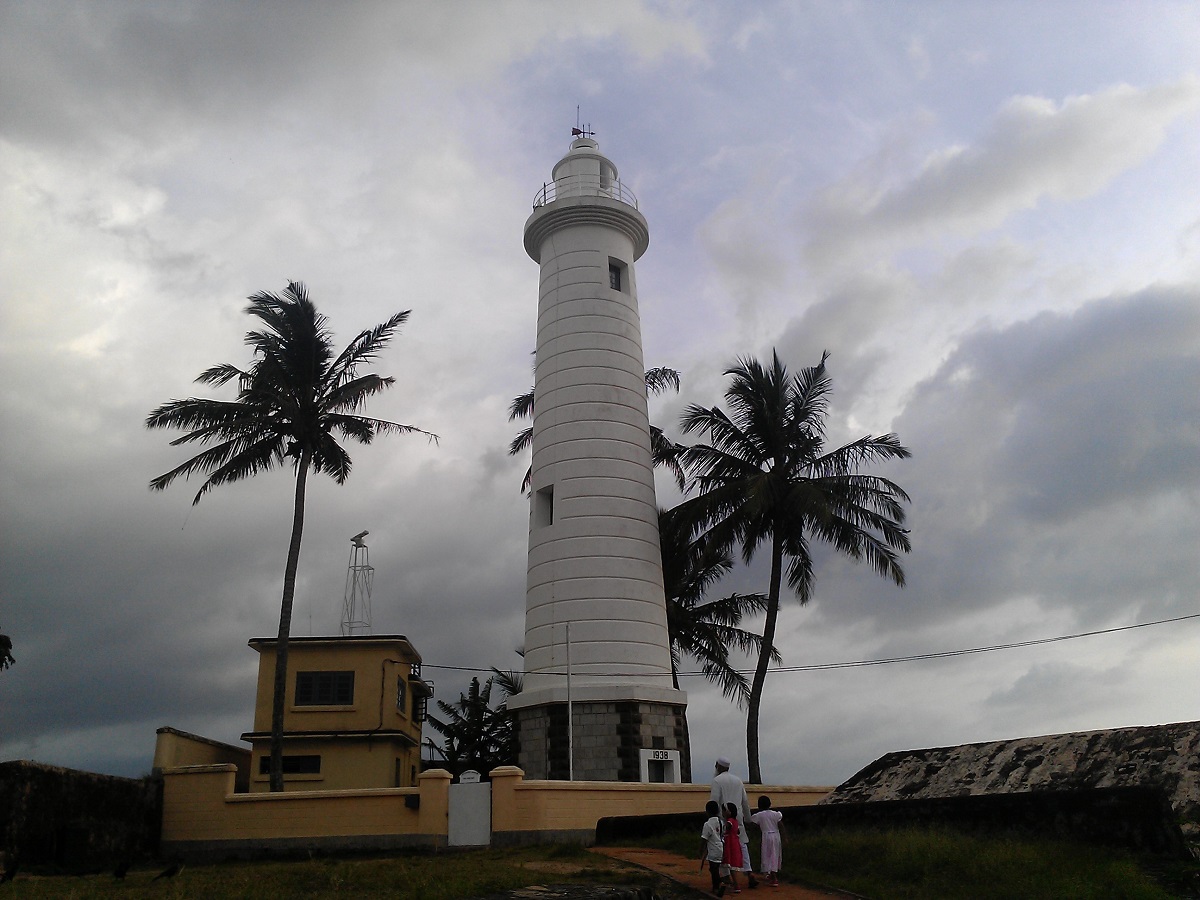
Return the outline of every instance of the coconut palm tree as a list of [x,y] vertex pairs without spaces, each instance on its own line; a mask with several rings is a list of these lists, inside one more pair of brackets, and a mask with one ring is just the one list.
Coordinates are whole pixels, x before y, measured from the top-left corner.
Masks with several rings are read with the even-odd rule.
[[151,489],[163,490],[179,477],[202,473],[208,476],[193,499],[193,505],[214,488],[290,463],[296,477],[291,537],[285,570],[276,653],[270,772],[270,790],[281,791],[283,717],[292,606],[304,521],[306,484],[310,470],[328,475],[341,485],[350,474],[352,462],[337,437],[369,445],[376,435],[420,433],[436,441],[436,436],[417,428],[357,414],[368,398],[392,386],[394,378],[359,373],[360,367],[374,360],[411,313],[404,310],[354,338],[336,357],[325,317],[318,312],[302,283],[291,281],[281,296],[264,291],[250,297],[246,313],[262,322],[262,329],[248,332],[244,342],[253,349],[254,360],[247,370],[223,363],[201,373],[195,381],[214,387],[237,382],[237,399],[232,401],[195,398],[172,400],[150,412],[146,427],[181,429],[187,432],[170,445],[201,444],[208,448],[150,482]]
[[762,645],[751,684],[747,720],[747,748],[750,782],[762,783],[758,740],[760,704],[775,632],[783,577],[802,605],[811,599],[815,582],[809,540],[822,540],[856,560],[867,560],[879,574],[902,586],[905,580],[898,553],[910,550],[909,533],[902,527],[908,495],[891,480],[858,471],[866,464],[911,456],[895,435],[866,436],[831,451],[825,448],[825,425],[831,382],[826,371],[827,352],[818,364],[791,375],[774,352],[769,367],[745,356],[724,372],[732,378],[725,394],[730,413],[691,404],[684,412],[680,425],[685,434],[700,433],[708,439],[685,450],[682,461],[699,493],[687,512],[719,547],[740,547],[744,562],[749,563],[761,545],[769,547],[771,562]]
[[[685,475],[678,459],[684,448],[668,439],[660,428],[650,425],[652,460],[653,465],[666,467],[682,491],[685,484]],[[678,371],[665,367],[659,367],[645,371],[645,381],[648,393],[659,394],[671,389],[679,391],[680,377]],[[529,391],[513,399],[510,404],[509,421],[529,419],[534,415],[534,388],[530,387]],[[515,456],[527,450],[532,444],[533,426],[521,430],[510,444],[509,454]],[[529,493],[532,470],[528,468],[522,484],[522,492]]]
[[[685,504],[672,510],[659,510],[659,527],[674,687],[679,688],[678,675],[682,657],[689,656],[697,661],[705,678],[719,687],[724,695],[741,705],[749,699],[750,684],[745,675],[735,668],[729,657],[731,649],[756,656],[762,647],[762,636],[739,627],[742,619],[765,611],[767,599],[762,593],[734,594],[715,600],[705,600],[706,593],[734,566],[728,549],[719,547],[705,534],[696,535],[693,525],[688,520],[688,508]],[[780,662],[778,651],[771,648],[771,661]]]

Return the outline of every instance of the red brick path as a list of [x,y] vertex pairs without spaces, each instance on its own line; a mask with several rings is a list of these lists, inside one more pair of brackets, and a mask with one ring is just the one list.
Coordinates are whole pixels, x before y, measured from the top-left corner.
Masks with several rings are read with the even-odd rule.
[[[711,880],[707,870],[700,870],[698,858],[688,859],[662,850],[647,848],[597,847],[591,849],[611,858],[646,868],[687,886],[705,893],[710,893]],[[736,895],[727,890],[725,900],[736,897],[740,900],[828,900],[835,897],[847,898],[855,895],[783,882],[776,888],[765,885],[760,881],[758,888],[752,891],[747,888],[745,876],[741,875],[738,882],[743,892]]]

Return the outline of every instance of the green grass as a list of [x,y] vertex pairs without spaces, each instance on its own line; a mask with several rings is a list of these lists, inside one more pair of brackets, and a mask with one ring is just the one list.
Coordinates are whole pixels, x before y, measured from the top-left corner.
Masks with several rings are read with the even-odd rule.
[[43,877],[21,873],[15,881],[0,887],[0,900],[15,898],[168,898],[175,900],[263,900],[267,898],[360,898],[394,897],[406,900],[458,900],[537,884],[560,883],[649,883],[652,876],[615,869],[607,859],[580,847],[542,847],[534,848],[431,853],[417,852],[374,858],[322,858],[294,861],[189,865],[174,879],[151,880],[164,867],[134,869],[119,883],[108,874],[79,877],[63,876]]
[[[1012,837],[973,837],[950,830],[912,828],[900,830],[833,830],[784,838],[782,879],[835,887],[878,900],[1010,900],[1163,900],[1180,895],[1165,891],[1130,855],[1069,842]],[[698,856],[699,836],[680,832],[646,842],[691,857]],[[752,859],[758,860],[756,841],[752,840]],[[1183,865],[1194,874],[1200,867]]]
[[[793,836],[785,840],[783,879],[841,888],[877,900],[1089,900],[1163,900],[1186,895],[1181,886],[1200,883],[1200,864],[1153,862],[1158,881],[1146,873],[1134,857],[1073,843],[1015,838],[978,838],[947,830],[915,828],[895,831],[833,831]],[[41,877],[22,872],[15,882],[0,886],[0,898],[172,898],[176,900],[261,900],[265,898],[403,898],[407,900],[460,900],[537,884],[598,883],[650,885],[665,897],[677,891],[643,871],[624,870],[605,858],[579,846],[564,845],[502,850],[399,853],[384,857],[334,857],[284,862],[234,863],[188,866],[175,879],[152,881],[162,866],[135,868],[122,883],[106,875]],[[674,832],[645,843],[698,859],[699,836],[688,832]],[[1180,884],[1181,892],[1166,891],[1158,882]],[[753,858],[758,859],[757,841],[752,841]]]

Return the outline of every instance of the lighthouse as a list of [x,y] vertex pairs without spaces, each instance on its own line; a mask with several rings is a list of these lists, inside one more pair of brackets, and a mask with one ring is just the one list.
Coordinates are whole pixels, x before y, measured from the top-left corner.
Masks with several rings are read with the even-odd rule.
[[613,781],[690,781],[685,717],[686,695],[673,686],[652,463],[635,265],[649,245],[648,225],[634,197],[588,132],[576,138],[537,197],[524,229],[524,249],[540,267],[536,349],[523,690],[507,702],[516,717],[520,746],[519,762],[529,778]]

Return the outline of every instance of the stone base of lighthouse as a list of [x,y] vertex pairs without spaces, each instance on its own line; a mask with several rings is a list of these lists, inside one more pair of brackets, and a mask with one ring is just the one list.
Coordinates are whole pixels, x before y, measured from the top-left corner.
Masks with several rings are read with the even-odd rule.
[[519,743],[519,764],[528,779],[566,780],[571,777],[570,748],[574,749],[574,781],[663,781],[691,783],[690,745],[684,705],[637,700],[576,702],[572,703],[573,735],[568,728],[568,704],[552,703],[513,710]]

